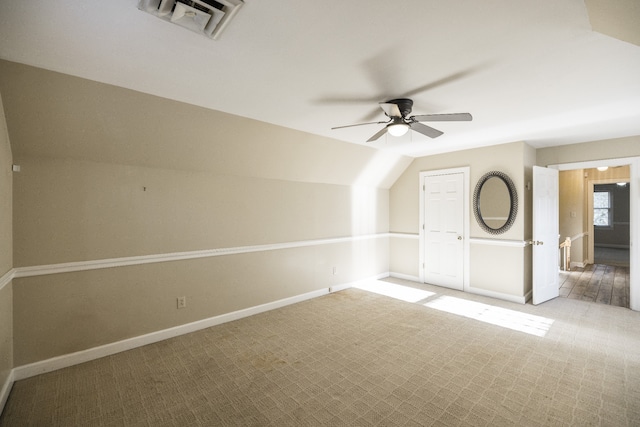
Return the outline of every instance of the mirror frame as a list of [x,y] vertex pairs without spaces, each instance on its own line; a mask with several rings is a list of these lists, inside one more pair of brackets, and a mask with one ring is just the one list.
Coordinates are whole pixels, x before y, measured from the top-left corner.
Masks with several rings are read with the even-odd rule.
[[[473,197],[473,209],[476,220],[483,230],[491,234],[502,234],[509,230],[515,221],[518,208],[518,198],[516,188],[513,182],[508,175],[499,171],[490,171],[482,176],[476,185]],[[491,178],[500,178],[505,184],[509,193],[510,201],[510,208],[508,218],[504,225],[498,228],[489,227],[484,221],[482,217],[480,205],[480,198],[482,187]]]

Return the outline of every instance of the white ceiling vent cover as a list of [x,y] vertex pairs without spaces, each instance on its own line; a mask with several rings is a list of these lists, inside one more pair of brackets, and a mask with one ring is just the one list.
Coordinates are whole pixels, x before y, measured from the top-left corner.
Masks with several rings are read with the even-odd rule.
[[139,0],[138,8],[164,20],[178,25],[213,39],[217,39],[222,31],[228,24],[243,4],[243,0]]

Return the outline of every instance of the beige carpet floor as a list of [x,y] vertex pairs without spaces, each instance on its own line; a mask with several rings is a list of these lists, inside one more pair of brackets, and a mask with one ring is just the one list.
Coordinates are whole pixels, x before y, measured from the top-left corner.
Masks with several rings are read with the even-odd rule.
[[452,426],[636,426],[640,425],[640,312],[562,297],[538,306],[520,305],[395,279],[372,282],[366,289],[350,289],[69,368],[16,382],[0,420],[0,426],[310,426],[429,425]]

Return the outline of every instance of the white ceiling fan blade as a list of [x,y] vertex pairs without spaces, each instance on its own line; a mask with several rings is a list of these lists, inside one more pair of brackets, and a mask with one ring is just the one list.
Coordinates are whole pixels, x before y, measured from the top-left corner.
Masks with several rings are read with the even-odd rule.
[[370,142],[374,141],[378,139],[387,132],[387,128],[386,126],[383,128],[367,140],[366,142]]
[[392,118],[395,117],[402,117],[401,111],[400,110],[397,104],[393,103],[381,102],[379,104],[387,116]]
[[420,115],[412,116],[411,119],[419,122],[450,121],[472,121],[472,115],[468,113],[451,113],[449,114],[436,114]]
[[374,124],[385,124],[390,122],[388,121],[379,121],[377,122],[371,122],[354,124],[341,126],[333,127],[331,128],[332,130],[346,128],[358,126]]
[[444,133],[440,131],[431,127],[427,126],[417,122],[410,122],[409,125],[411,129],[422,134],[431,138],[436,138],[443,134]]

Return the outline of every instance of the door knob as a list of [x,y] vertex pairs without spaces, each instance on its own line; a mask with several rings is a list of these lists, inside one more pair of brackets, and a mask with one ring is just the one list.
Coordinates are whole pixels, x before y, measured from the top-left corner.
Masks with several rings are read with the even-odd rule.
[[462,236],[458,236],[457,238],[458,240],[462,240]]

